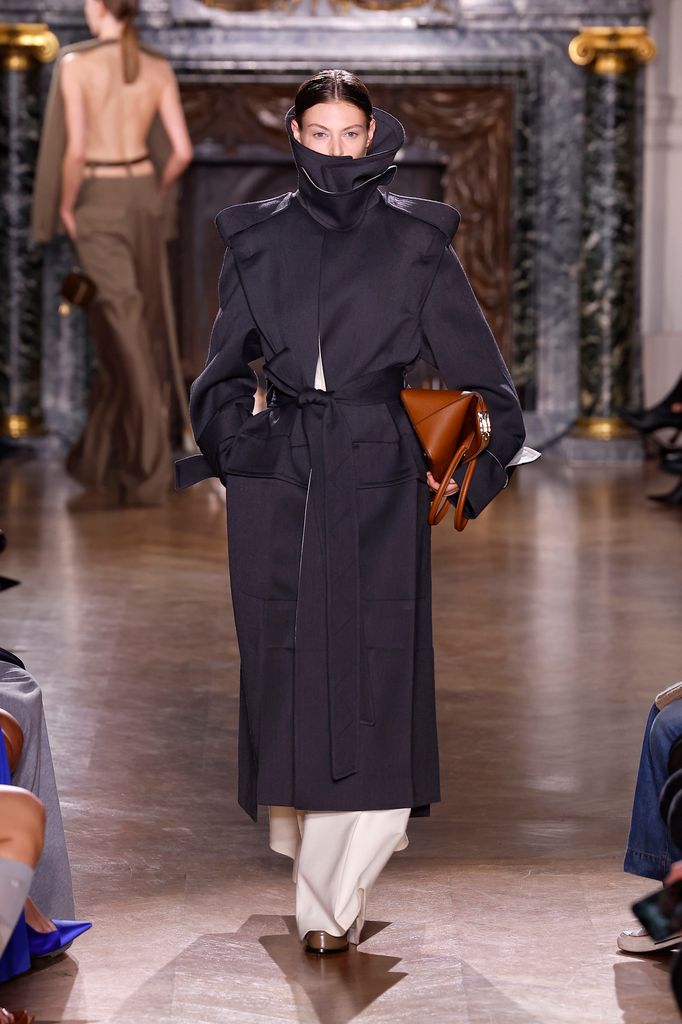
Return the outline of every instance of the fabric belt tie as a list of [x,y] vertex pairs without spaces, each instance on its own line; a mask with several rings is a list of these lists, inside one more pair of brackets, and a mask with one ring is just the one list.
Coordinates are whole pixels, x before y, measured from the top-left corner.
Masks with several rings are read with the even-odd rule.
[[360,708],[359,682],[362,669],[360,607],[359,537],[352,436],[340,406],[384,404],[398,399],[404,376],[402,368],[392,368],[363,376],[335,391],[323,391],[308,387],[295,390],[281,375],[277,363],[282,352],[263,368],[267,378],[274,386],[269,395],[269,404],[279,406],[295,403],[301,411],[303,428],[309,449],[310,471],[308,499],[309,511],[313,511],[321,531],[326,584],[326,650],[332,778],[337,781],[358,772]]
[[129,160],[110,161],[90,160],[86,161],[85,166],[90,168],[103,167],[126,167],[136,165],[151,159],[148,153]]

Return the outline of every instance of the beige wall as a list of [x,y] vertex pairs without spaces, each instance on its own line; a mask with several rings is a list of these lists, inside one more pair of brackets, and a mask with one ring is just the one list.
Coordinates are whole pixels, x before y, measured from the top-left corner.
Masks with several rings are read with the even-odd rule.
[[658,48],[658,56],[647,69],[647,95],[645,135],[642,322],[645,399],[647,404],[658,401],[682,372],[682,0],[653,0],[650,32]]

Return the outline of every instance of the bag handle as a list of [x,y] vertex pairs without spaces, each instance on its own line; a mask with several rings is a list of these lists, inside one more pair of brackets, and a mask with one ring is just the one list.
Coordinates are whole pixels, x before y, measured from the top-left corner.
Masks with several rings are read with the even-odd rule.
[[[455,454],[447,470],[443,475],[438,491],[433,494],[428,519],[430,525],[438,525],[447,513],[449,505],[448,499],[445,493],[454,472],[464,460],[473,440],[472,434],[460,447]],[[466,473],[458,492],[459,497],[455,510],[454,527],[458,532],[462,532],[468,523],[468,519],[464,516],[464,509],[470,483],[476,466],[477,458],[473,457],[469,462]]]

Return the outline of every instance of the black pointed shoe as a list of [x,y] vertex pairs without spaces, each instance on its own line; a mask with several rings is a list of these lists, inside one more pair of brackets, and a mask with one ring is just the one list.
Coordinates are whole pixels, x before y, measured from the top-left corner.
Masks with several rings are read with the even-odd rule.
[[648,409],[644,408],[634,410],[620,409],[619,414],[630,425],[643,433],[647,433],[664,428],[671,428],[682,431],[682,411],[674,407],[682,402],[682,375],[667,395],[656,405]]
[[682,480],[680,483],[669,492],[663,494],[653,495],[648,495],[648,499],[672,507],[682,507]]
[[666,472],[675,475],[682,475],[682,448],[678,447],[663,448],[660,454],[660,468]]

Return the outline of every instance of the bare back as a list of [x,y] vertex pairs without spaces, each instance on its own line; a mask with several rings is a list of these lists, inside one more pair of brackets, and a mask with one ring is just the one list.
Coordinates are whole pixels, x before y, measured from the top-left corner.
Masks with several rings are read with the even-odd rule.
[[104,161],[108,162],[133,160],[147,153],[147,136],[153,119],[159,108],[163,91],[175,80],[171,68],[163,58],[153,56],[141,50],[139,74],[133,83],[124,83],[120,43],[115,42],[86,51],[69,54],[70,71],[80,80],[85,119],[85,156],[88,161]]

